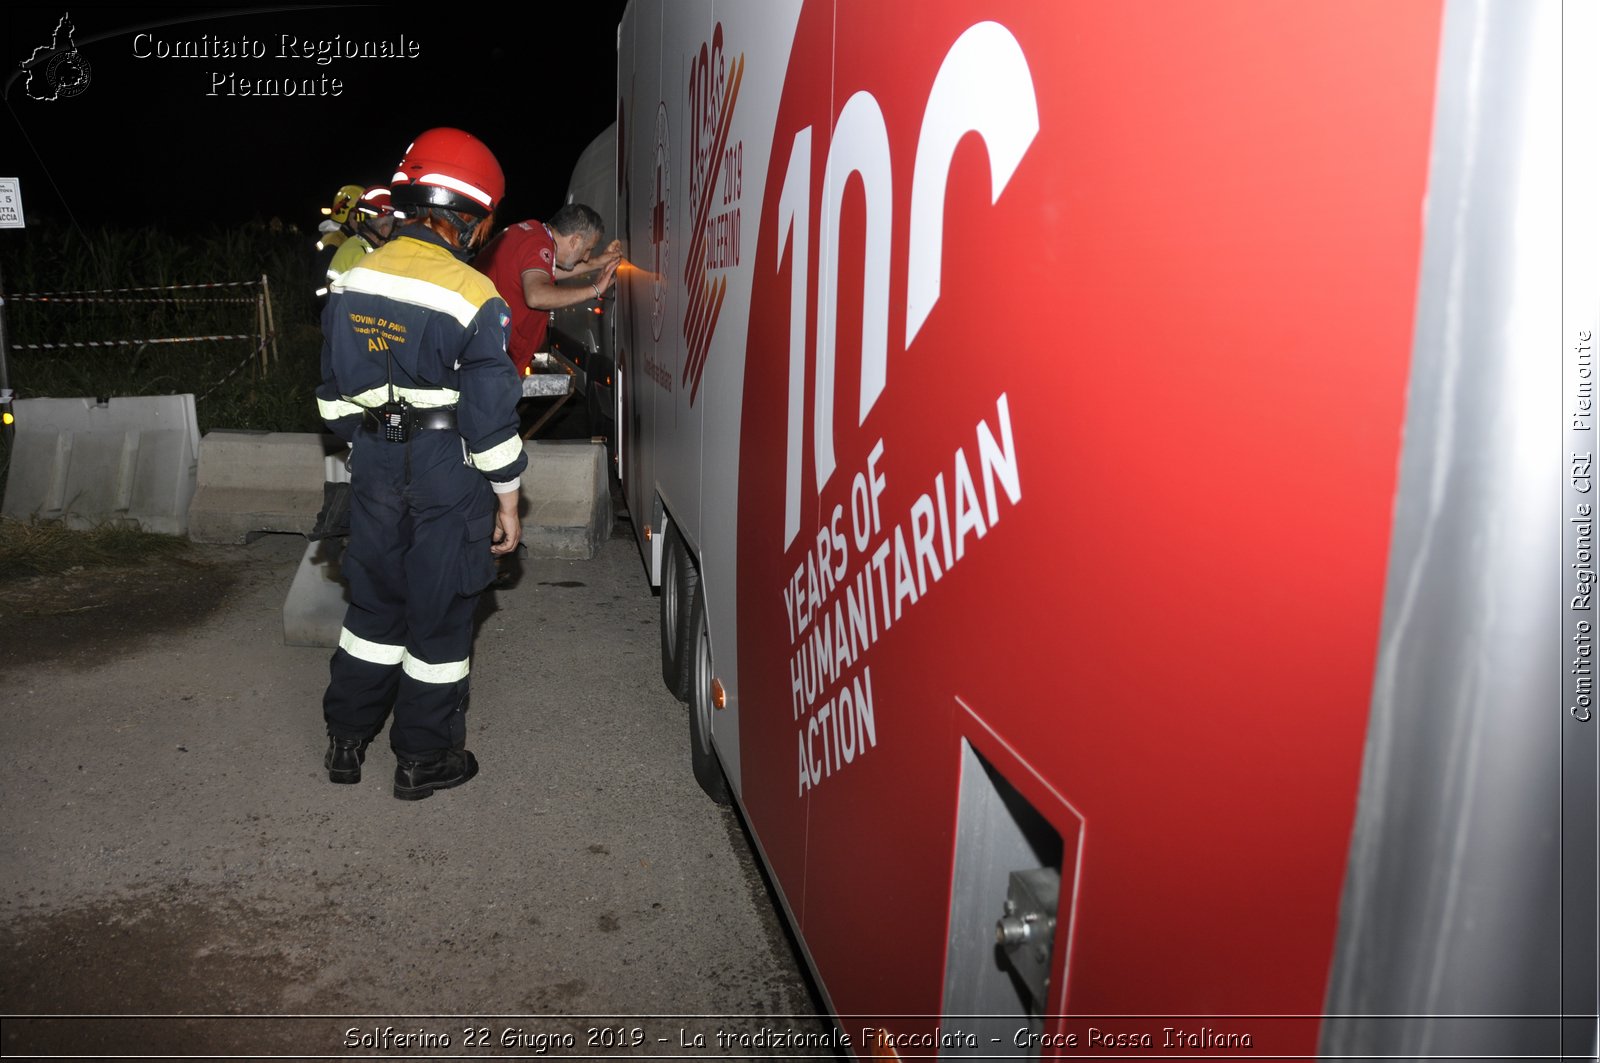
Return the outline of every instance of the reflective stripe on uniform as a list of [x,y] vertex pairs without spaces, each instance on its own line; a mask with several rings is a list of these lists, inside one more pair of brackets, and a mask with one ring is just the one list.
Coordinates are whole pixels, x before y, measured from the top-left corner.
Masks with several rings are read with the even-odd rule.
[[[392,391],[395,396],[418,408],[432,408],[454,406],[460,402],[460,391],[446,388],[421,389],[395,386]],[[389,401],[390,389],[388,385],[383,385],[346,398],[350,402],[363,409],[374,409]]]
[[481,471],[488,472],[503,468],[512,463],[523,450],[523,440],[514,433],[510,438],[486,450],[471,453],[471,464]]
[[404,651],[402,666],[405,674],[418,681],[433,684],[447,684],[454,683],[466,678],[469,673],[469,660],[431,664],[412,655],[409,651]]
[[335,292],[358,292],[392,298],[398,301],[438,311],[452,317],[464,328],[470,327],[480,308],[460,293],[431,282],[413,277],[398,275],[360,266],[346,272],[331,285]]
[[332,400],[318,398],[317,403],[320,416],[327,421],[335,421],[342,418],[362,413],[363,407],[342,399]]
[[401,664],[406,652],[404,646],[374,642],[359,637],[346,628],[341,628],[339,647],[353,657],[371,663],[388,666]]

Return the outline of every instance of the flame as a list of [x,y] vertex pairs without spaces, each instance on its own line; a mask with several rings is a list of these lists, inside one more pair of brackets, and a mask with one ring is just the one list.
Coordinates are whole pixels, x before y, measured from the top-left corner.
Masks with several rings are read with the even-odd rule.
[[645,269],[624,258],[619,263],[616,269],[616,274],[637,273],[642,278],[653,283],[658,283],[661,279],[661,275]]

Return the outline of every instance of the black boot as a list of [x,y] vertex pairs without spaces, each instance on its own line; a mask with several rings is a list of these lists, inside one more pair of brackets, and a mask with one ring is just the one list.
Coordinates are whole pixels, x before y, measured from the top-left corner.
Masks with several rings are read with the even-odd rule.
[[331,783],[352,784],[359,782],[366,749],[370,740],[331,736],[324,763]]
[[394,789],[395,797],[404,800],[419,800],[429,797],[436,790],[459,786],[474,777],[478,770],[478,764],[472,753],[466,750],[452,749],[444,752],[442,756],[430,761],[414,761],[398,753]]

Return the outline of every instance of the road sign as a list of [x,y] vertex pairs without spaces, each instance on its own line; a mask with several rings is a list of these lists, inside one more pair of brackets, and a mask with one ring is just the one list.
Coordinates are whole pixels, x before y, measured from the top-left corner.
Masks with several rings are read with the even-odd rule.
[[25,224],[20,187],[20,179],[12,177],[0,177],[0,228],[24,228]]

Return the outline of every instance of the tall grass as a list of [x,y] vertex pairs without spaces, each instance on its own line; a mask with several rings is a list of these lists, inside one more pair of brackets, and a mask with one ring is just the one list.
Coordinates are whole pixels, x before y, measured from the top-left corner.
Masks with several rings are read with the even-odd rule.
[[[262,368],[252,340],[154,345],[137,341],[164,337],[255,333],[257,326],[253,304],[190,301],[203,293],[177,292],[159,302],[23,302],[8,298],[5,307],[10,382],[18,398],[196,394],[199,429],[232,428],[284,431],[321,431],[313,393],[319,376],[320,336],[315,289],[321,286],[323,264],[315,257],[313,236],[273,222],[182,235],[153,228],[82,231],[43,218],[24,230],[0,232],[0,268],[7,293],[79,291],[268,279],[277,341],[277,359]],[[115,340],[135,341],[114,347],[19,351],[15,345]],[[0,442],[0,495],[11,455]],[[215,295],[234,298],[254,294],[254,289],[216,289]]]
[[[151,395],[191,392],[201,397],[196,409],[202,431],[217,427],[318,431],[314,398],[320,343],[314,290],[322,284],[310,237],[287,228],[255,224],[182,236],[153,228],[84,232],[46,222],[0,239],[0,255],[7,292],[78,291],[269,279],[279,359],[264,370],[248,356],[256,344],[243,340],[174,344],[143,344],[136,341],[178,336],[255,333],[254,305],[200,301],[254,295],[254,289],[214,289],[207,292],[138,293],[138,298],[159,297],[161,302],[6,302],[10,376],[18,397]],[[122,346],[47,350],[18,350],[15,345],[130,340]]]

